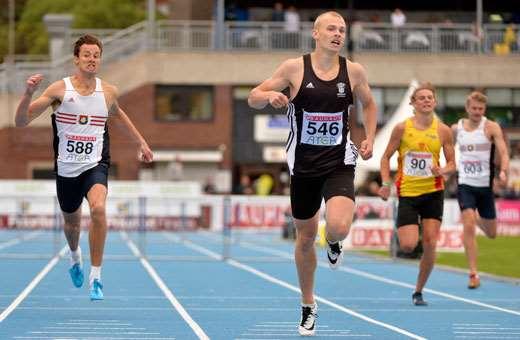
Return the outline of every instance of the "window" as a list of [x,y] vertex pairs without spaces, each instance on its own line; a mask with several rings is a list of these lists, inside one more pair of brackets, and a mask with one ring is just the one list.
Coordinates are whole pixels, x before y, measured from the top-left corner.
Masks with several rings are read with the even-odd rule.
[[159,121],[207,121],[213,118],[213,86],[185,86],[163,85],[156,85],[156,116]]

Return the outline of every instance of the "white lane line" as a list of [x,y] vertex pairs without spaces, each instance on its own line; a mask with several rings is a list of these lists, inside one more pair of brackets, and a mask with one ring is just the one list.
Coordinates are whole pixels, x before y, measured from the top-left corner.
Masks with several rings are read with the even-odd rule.
[[[176,340],[176,338],[168,337],[108,337],[105,336],[101,337],[81,337],[81,339],[86,340]],[[78,340],[77,338],[65,337],[58,337],[54,336],[50,337],[42,336],[14,336],[13,339],[37,339],[68,340]]]
[[[111,322],[109,323],[116,322],[121,322],[121,320],[115,320],[97,319],[70,319],[69,322],[92,322],[96,323],[101,322]],[[112,295],[109,296],[113,297]]]
[[148,273],[150,275],[157,285],[168,299],[172,305],[200,339],[209,340],[209,338],[202,329],[191,317],[180,303],[173,294],[151,265],[142,255],[138,248],[128,236],[127,232],[121,232],[120,234],[123,239],[132,252],[139,260]]
[[17,307],[30,293],[37,285],[50,271],[58,262],[68,249],[68,245],[65,245],[58,254],[53,257],[49,262],[36,276],[22,292],[15,299],[0,315],[0,323],[7,318],[7,316],[13,312]]
[[511,330],[520,331],[520,328],[516,327],[465,327],[455,326],[454,329],[459,330],[463,330],[467,329],[472,330]]
[[[316,300],[324,304],[339,310],[345,313],[371,323],[388,329],[414,339],[427,339],[403,329],[371,318],[344,307],[322,297],[315,295]],[[278,279],[270,275],[260,271],[252,267],[231,259],[224,261],[232,266],[243,270],[249,272],[270,282],[276,284],[300,294],[302,293],[299,288],[284,281]],[[183,240],[182,243],[186,246],[194,250],[207,255],[208,256],[215,259],[222,260],[222,256],[208,249],[195,244],[187,240]]]
[[[485,303],[475,300],[469,299],[435,290],[427,288],[425,288],[424,291],[432,294],[478,306],[520,316],[520,311],[513,310]],[[410,284],[369,273],[344,266],[340,266],[337,270],[346,272],[377,281],[407,288],[415,289],[415,285]],[[241,242],[243,247],[271,254],[275,254],[287,258],[293,258],[293,254],[265,247],[258,246],[245,242]],[[318,261],[319,266],[328,268],[328,264],[323,261]]]
[[[122,326],[130,326],[133,324],[131,323],[105,323],[99,322],[101,323],[96,323],[96,325],[101,326],[101,325],[106,326],[115,326],[113,325]],[[54,324],[61,325],[83,325],[86,323],[82,322],[57,322]]]
[[130,330],[135,331],[142,330],[146,330],[146,328],[142,327],[87,327],[79,326],[81,327],[76,326],[72,327],[62,326],[45,326],[44,329],[55,329],[60,330],[58,329],[69,330]]
[[107,332],[87,331],[31,331],[27,333],[34,334],[84,334],[105,335],[105,334],[112,335],[158,335],[161,333],[159,332],[135,332],[131,331],[127,332]]
[[43,233],[40,231],[35,231],[25,235],[23,235],[5,242],[0,243],[0,250],[13,246],[22,242],[23,241],[31,240],[31,239],[35,238],[41,234]]
[[501,335],[520,335],[520,333],[518,332],[499,332],[501,333],[495,332],[476,331],[455,331],[452,333],[457,334],[482,334]]

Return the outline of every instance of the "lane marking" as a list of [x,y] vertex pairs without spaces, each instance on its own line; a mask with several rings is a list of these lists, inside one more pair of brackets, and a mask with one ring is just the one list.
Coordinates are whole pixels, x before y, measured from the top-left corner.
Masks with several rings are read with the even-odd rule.
[[[450,299],[467,303],[515,315],[520,316],[520,311],[513,310],[466,298],[428,288],[424,288],[423,291]],[[415,285],[410,284],[376,275],[363,271],[347,267],[348,266],[340,266],[337,270],[364,277],[369,279],[407,288],[415,289]],[[288,258],[293,258],[292,254],[267,247],[253,245],[247,242],[241,242],[242,247],[251,249]],[[323,261],[318,261],[318,266],[328,268],[328,264]]]
[[0,315],[0,323],[8,317],[19,305],[30,293],[39,283],[50,271],[59,261],[68,249],[68,245],[65,245],[60,251],[60,252],[53,257],[49,262],[35,277],[29,284],[15,299]]
[[151,264],[146,260],[132,240],[128,236],[127,232],[120,232],[122,239],[125,240],[127,245],[130,249],[134,255],[134,256],[138,258],[140,262],[157,285],[170,302],[175,309],[195,333],[199,339],[204,340],[208,340],[210,339],[205,333],[199,325],[195,322],[176,298],[171,291],[157,273]]
[[[382,327],[414,339],[427,339],[403,329],[371,318],[344,307],[322,297],[315,295],[315,299],[319,302],[339,310],[345,313],[368,322]],[[231,259],[228,259],[224,261],[230,265],[251,273],[265,280],[293,291],[298,294],[302,294],[299,288],[295,286],[256,269],[252,267]],[[204,254],[215,259],[222,260],[222,256],[208,249],[193,243],[193,242],[186,240],[180,240],[181,243],[187,247]],[[172,235],[165,234],[166,238]]]
[[41,234],[43,233],[40,231],[35,231],[25,235],[23,235],[5,242],[0,243],[0,250],[13,246],[22,242],[23,241],[31,240],[31,239],[35,238]]

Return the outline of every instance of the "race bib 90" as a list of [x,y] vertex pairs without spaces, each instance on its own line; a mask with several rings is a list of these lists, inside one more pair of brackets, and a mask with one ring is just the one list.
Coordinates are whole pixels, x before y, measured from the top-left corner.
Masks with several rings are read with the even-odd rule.
[[409,152],[405,155],[404,166],[404,171],[405,175],[411,176],[422,177],[432,177],[431,167],[433,166],[433,157],[431,153],[427,152]]
[[341,144],[342,140],[343,122],[343,112],[327,113],[316,112],[312,113],[303,111],[303,118],[301,138],[301,143],[319,146],[333,146]]
[[60,141],[59,152],[60,161],[74,163],[90,163],[96,160],[97,152],[97,136],[71,134],[66,133]]

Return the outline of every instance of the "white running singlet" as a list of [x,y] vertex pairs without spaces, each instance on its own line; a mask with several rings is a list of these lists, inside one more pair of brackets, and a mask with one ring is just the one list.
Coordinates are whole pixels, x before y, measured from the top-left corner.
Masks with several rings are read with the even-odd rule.
[[491,167],[494,155],[494,144],[489,140],[485,134],[484,128],[487,118],[483,117],[478,127],[472,131],[466,131],[463,123],[463,119],[460,119],[457,126],[457,140],[458,148],[460,152],[460,156],[458,164],[458,183],[478,187],[490,187],[491,185],[493,170]]
[[65,83],[65,91],[62,103],[57,107],[52,116],[55,140],[54,144],[56,161],[56,171],[59,176],[66,177],[77,177],[82,173],[98,165],[100,161],[108,159],[108,139],[106,125],[108,117],[108,111],[105,98],[100,79],[96,77],[96,88],[92,94],[85,96],[81,95],[75,90],[69,77],[63,79]]

